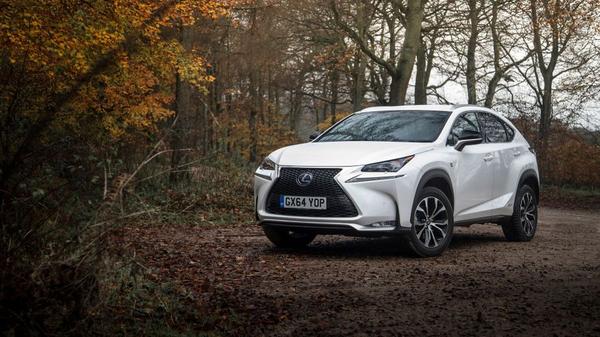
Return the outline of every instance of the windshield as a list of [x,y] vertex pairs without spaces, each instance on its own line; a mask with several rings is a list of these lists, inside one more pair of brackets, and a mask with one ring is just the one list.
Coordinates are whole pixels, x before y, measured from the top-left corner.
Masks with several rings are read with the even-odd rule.
[[352,115],[339,123],[320,137],[318,138],[317,142],[350,141],[380,141],[403,142],[432,142],[437,138],[451,112],[439,111],[383,111],[381,112],[365,112]]

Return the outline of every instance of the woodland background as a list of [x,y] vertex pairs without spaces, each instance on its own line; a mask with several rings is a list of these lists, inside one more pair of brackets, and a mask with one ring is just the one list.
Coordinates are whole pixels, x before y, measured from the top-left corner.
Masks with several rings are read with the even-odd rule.
[[220,331],[209,314],[190,313],[184,295],[157,282],[113,241],[123,226],[170,224],[203,225],[252,222],[251,171],[264,156],[278,147],[307,140],[308,135],[363,107],[375,105],[471,103],[491,107],[509,117],[524,132],[538,153],[543,182],[554,198],[548,202],[595,206],[600,186],[600,134],[597,123],[600,82],[600,3],[593,0],[362,0],[358,1],[180,0],[160,1],[150,0],[0,0],[0,331],[10,335],[49,335],[178,334],[187,329]]

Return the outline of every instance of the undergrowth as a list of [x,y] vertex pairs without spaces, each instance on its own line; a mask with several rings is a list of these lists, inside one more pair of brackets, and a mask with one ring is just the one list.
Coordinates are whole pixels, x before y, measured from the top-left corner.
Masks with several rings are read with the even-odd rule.
[[[227,329],[211,313],[198,306],[198,302],[185,287],[155,277],[156,272],[143,266],[118,239],[124,227],[163,226],[200,226],[223,225],[253,221],[252,188],[252,174],[253,166],[240,159],[211,156],[192,160],[175,168],[170,167],[168,158],[159,158],[144,165],[128,167],[124,164],[102,183],[102,179],[90,181],[69,177],[72,199],[59,198],[61,193],[52,194],[53,199],[46,197],[34,211],[41,213],[45,207],[51,210],[39,217],[24,203],[13,207],[14,220],[21,214],[33,214],[27,228],[22,220],[19,227],[17,221],[3,224],[3,254],[0,259],[0,335],[14,336],[216,336]],[[3,213],[4,218],[11,220],[8,213]]]
[[196,225],[229,224],[233,223],[246,222],[253,219],[252,188],[252,174],[254,167],[242,160],[228,159],[216,157],[209,157],[193,164],[183,170],[179,170],[174,174],[156,176],[152,171],[161,169],[155,168],[148,170],[145,177],[133,182],[133,186],[125,191],[124,213],[142,212],[135,219],[147,225],[177,224]]
[[[253,167],[241,161],[215,157],[200,160],[173,175],[155,173],[165,171],[163,167],[150,167],[125,190],[119,212],[128,216],[121,220],[114,234],[118,238],[121,228],[133,226],[201,226],[224,225],[254,221],[252,199],[252,177]],[[110,267],[106,269],[100,282],[102,303],[98,306],[96,314],[103,324],[96,326],[98,332],[103,335],[160,336],[218,336],[227,329],[222,320],[198,306],[200,302],[183,286],[161,280],[153,270],[147,268],[123,247],[119,247],[119,239],[111,242],[111,261],[105,264]]]
[[106,262],[107,269],[102,273],[100,297],[103,300],[90,310],[90,315],[94,320],[91,332],[96,335],[115,336],[198,336],[214,337],[220,336],[221,327],[217,326],[219,319],[198,306],[197,300],[192,293],[185,288],[175,283],[162,281],[157,278],[154,271],[145,267],[133,258],[114,258]]

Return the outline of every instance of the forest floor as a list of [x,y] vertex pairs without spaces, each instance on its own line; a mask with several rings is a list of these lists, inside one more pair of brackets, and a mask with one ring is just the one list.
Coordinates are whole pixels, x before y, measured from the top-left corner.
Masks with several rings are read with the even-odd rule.
[[266,336],[459,336],[600,336],[600,211],[582,211],[542,208],[536,237],[529,243],[506,242],[499,226],[488,224],[456,229],[454,238],[448,250],[441,257],[426,259],[413,258],[399,250],[397,240],[392,238],[365,239],[336,236],[321,236],[307,248],[299,251],[285,251],[274,248],[262,234],[261,228],[253,223],[204,227],[196,226],[132,227],[126,229],[121,239],[129,251],[134,252],[141,264],[150,268],[157,280],[172,282],[189,293],[190,306],[200,309],[213,324],[212,328],[225,335]]

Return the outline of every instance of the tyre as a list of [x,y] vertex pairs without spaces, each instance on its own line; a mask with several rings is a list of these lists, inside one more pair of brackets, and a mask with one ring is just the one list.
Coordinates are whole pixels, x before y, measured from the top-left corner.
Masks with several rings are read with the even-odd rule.
[[447,248],[452,238],[453,230],[453,211],[451,203],[443,191],[434,187],[425,187],[417,194],[412,213],[412,228],[406,239],[412,252],[421,257],[431,257],[439,255]]
[[534,236],[537,228],[538,212],[538,201],[534,190],[529,185],[523,185],[518,190],[515,199],[513,214],[510,218],[501,223],[504,234],[507,240],[512,241],[530,241]]
[[282,248],[299,248],[304,247],[309,244],[315,239],[316,235],[311,233],[290,231],[290,230],[278,228],[274,228],[265,226],[263,230],[268,239],[276,246]]

